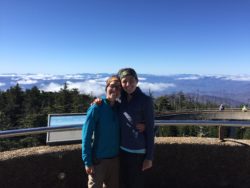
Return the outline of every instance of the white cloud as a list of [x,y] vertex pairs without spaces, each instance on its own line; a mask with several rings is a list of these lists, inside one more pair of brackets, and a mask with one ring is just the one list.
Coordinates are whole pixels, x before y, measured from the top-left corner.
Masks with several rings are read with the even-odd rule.
[[17,83],[20,84],[24,85],[33,84],[37,83],[37,80],[28,79],[24,79],[22,80],[18,80]]
[[17,81],[21,78],[18,77],[12,77],[11,80]]
[[74,88],[78,89],[80,93],[89,94],[95,96],[100,96],[105,94],[105,82],[99,82],[96,80],[86,80],[88,81],[80,82],[67,82],[69,89],[73,89]]
[[79,80],[86,79],[86,76],[85,75],[77,74],[69,74],[71,75],[66,75],[65,74],[64,79],[74,79],[72,80],[77,79]]
[[203,75],[203,77],[212,77],[218,79],[225,80],[240,81],[250,81],[250,75],[246,74],[232,75],[216,74],[218,75],[207,74],[209,75]]
[[140,81],[144,81],[148,79],[143,77],[142,77],[138,77],[139,82]]
[[226,80],[241,81],[250,81],[250,75],[228,75],[230,76],[226,76],[222,79]]
[[13,77],[17,76],[17,74],[0,74],[0,77]]
[[[74,88],[78,89],[80,93],[90,94],[94,96],[98,96],[105,95],[105,85],[106,85],[104,80],[107,80],[105,79],[97,79],[95,80],[91,79],[93,80],[89,80],[82,82],[71,82],[69,81],[67,82],[69,90]],[[148,92],[149,90],[153,92],[156,92],[163,91],[168,88],[172,87],[176,87],[175,84],[169,83],[155,83],[143,82],[139,82],[138,85],[143,91]]]
[[163,91],[168,88],[172,87],[176,87],[176,85],[172,83],[155,83],[143,82],[139,82],[138,85],[142,90],[146,92],[150,90],[150,91],[155,92]]
[[11,77],[11,80],[15,80],[14,81],[22,79],[23,80],[33,79],[34,80],[54,80],[59,79],[64,76],[58,76],[50,74],[17,74],[16,75],[12,75],[8,76]]
[[[68,87],[70,90],[75,89],[79,89],[77,90],[81,93],[88,94],[95,96],[98,96],[105,95],[105,89],[106,81],[108,77],[96,77],[98,78],[94,79],[85,80],[81,82],[77,82],[67,81]],[[166,90],[168,88],[172,87],[176,87],[176,85],[172,83],[157,83],[143,82],[139,82],[138,85],[144,92],[148,92],[149,90],[153,92],[158,92]],[[46,85],[45,84],[41,85],[40,89],[46,91],[57,92],[64,87],[64,84],[59,84],[52,82]]]
[[40,80],[54,80],[59,79],[63,76],[59,76],[50,74],[33,74],[29,75],[21,75],[25,78],[35,79]]
[[62,85],[55,83],[51,82],[53,83],[47,84],[49,85],[42,84],[40,88],[40,90],[42,90],[48,92],[56,92],[61,91],[59,90],[65,86],[63,85]]
[[[92,80],[86,80],[88,81],[79,82],[75,82],[67,81],[68,87],[70,90],[75,89],[79,89],[77,90],[81,93],[88,94],[95,96],[100,96],[105,94],[105,83],[104,81]],[[40,88],[41,90],[46,91],[57,92],[64,87],[64,84],[60,84],[54,83],[53,82],[46,85],[43,84]]]
[[0,87],[3,86],[5,86],[7,84],[0,82]]
[[201,76],[196,76],[192,75],[190,76],[177,78],[176,80],[197,80],[201,78]]

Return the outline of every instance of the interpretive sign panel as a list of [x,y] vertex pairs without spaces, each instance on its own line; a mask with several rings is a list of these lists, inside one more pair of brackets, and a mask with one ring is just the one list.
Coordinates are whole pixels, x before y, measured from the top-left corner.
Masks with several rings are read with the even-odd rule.
[[75,142],[73,143],[81,142],[81,131],[82,126],[84,123],[86,118],[86,114],[82,113],[78,113],[76,114],[49,114],[48,117],[48,127],[60,127],[64,126],[69,128],[72,127],[76,127],[76,129],[72,130],[67,129],[62,131],[61,130],[59,131],[48,132],[47,135],[47,144],[57,144],[64,143]]

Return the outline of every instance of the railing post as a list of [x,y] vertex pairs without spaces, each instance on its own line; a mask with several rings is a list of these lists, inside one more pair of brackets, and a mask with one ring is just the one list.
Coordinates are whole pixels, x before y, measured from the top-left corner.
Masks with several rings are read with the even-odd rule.
[[220,141],[223,142],[224,140],[224,128],[221,124],[218,128],[218,136]]

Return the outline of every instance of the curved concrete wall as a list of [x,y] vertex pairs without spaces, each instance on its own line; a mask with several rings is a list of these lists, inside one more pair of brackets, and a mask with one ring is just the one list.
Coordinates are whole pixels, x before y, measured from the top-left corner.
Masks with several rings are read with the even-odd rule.
[[[154,187],[161,188],[169,187],[180,188],[194,187],[201,188],[231,187],[244,188],[248,188],[250,184],[250,150],[249,143],[244,143],[239,140],[232,140],[221,143],[216,139],[206,139],[206,143],[203,138],[189,138],[181,138],[177,140],[174,138],[157,138],[155,152],[154,167],[147,172],[147,177],[146,188],[150,188]],[[57,146],[41,148],[33,148],[34,152],[29,153],[27,150],[17,153],[13,151],[7,152],[2,152],[0,158],[0,176],[1,188],[18,188],[22,187],[45,188],[67,188],[71,187],[78,188],[82,188],[86,187],[86,177],[81,159],[81,144],[68,146]]]

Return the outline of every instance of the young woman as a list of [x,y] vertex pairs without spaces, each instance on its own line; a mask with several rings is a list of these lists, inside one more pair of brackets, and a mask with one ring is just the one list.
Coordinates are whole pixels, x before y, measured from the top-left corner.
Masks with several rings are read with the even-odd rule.
[[111,76],[106,82],[106,97],[102,99],[102,104],[98,105],[94,104],[88,109],[85,123],[82,128],[82,158],[84,162],[86,172],[88,175],[88,188],[102,188],[104,183],[106,186],[106,188],[119,188],[119,163],[118,156],[119,152],[120,134],[120,130],[118,116],[118,112],[117,107],[116,100],[120,95],[121,86],[119,78],[115,76]]
[[[137,85],[138,83],[138,78],[136,73],[134,69],[130,68],[124,68],[119,71],[118,75],[121,81],[122,89],[121,98],[121,103],[119,107],[119,117],[121,130],[120,153],[120,169],[121,183],[122,187],[127,188],[144,188],[144,182],[145,170],[152,167],[153,154],[154,146],[154,120],[153,103],[151,98],[143,93]],[[144,124],[145,128],[144,132],[139,132],[135,125],[140,123]]]

